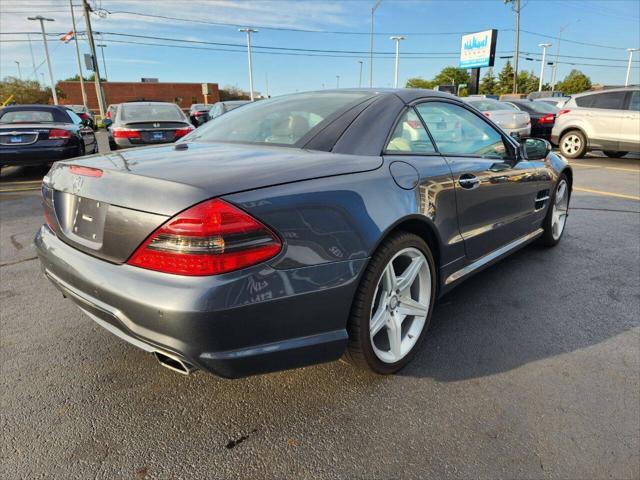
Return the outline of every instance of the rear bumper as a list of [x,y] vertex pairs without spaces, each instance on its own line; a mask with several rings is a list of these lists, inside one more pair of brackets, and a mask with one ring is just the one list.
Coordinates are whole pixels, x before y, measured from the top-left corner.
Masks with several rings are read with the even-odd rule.
[[52,283],[86,312],[115,328],[124,335],[149,347],[144,350],[167,352],[201,369],[229,378],[299,367],[338,359],[344,352],[347,342],[346,323],[360,272],[367,259],[334,263],[289,270],[276,270],[264,265],[213,277],[188,277],[163,274],[127,265],[111,264],[75,250],[57,238],[47,227],[43,226],[36,235],[35,242],[43,270]]
[[529,124],[528,126],[520,128],[510,128],[502,127],[504,131],[511,135],[512,134],[516,134],[523,138],[529,137],[531,133],[531,127]]
[[0,149],[0,165],[5,166],[33,166],[46,164],[54,161],[66,159],[74,157],[79,154],[77,145],[68,145],[61,147],[33,147],[11,148],[4,148]]

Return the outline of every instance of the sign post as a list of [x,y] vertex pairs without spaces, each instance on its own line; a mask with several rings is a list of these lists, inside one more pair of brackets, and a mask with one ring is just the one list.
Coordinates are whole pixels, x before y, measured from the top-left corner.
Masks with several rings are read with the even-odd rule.
[[469,94],[477,94],[479,91],[480,68],[494,66],[497,37],[497,29],[493,29],[484,31],[463,35],[461,39],[461,44],[459,68],[466,69],[471,69],[471,83],[469,87]]
[[202,93],[204,97],[204,101],[205,105],[208,104],[209,87],[208,83],[202,83]]

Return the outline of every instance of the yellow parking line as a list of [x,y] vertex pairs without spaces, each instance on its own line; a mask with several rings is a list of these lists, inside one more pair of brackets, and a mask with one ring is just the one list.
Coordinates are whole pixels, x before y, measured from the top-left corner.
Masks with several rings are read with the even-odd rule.
[[640,169],[627,168],[619,167],[611,167],[602,165],[588,164],[575,162],[571,162],[570,164],[571,166],[575,166],[593,168],[597,168],[622,171],[637,173],[640,173]]
[[640,201],[640,196],[629,195],[617,193],[603,191],[583,188],[575,187],[572,190],[580,192],[591,193],[599,195],[609,196],[613,197],[633,200]]

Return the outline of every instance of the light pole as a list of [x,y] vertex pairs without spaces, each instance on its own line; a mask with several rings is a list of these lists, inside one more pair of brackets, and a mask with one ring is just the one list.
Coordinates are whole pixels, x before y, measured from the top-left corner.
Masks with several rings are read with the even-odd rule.
[[249,79],[250,99],[253,103],[254,100],[253,83],[252,57],[251,50],[251,33],[256,33],[259,31],[254,29],[248,28],[242,28],[237,31],[246,33],[246,38],[248,58]]
[[107,71],[106,67],[106,63],[104,53],[104,48],[108,47],[107,46],[106,44],[96,44],[96,46],[101,48],[101,54],[102,56],[104,73],[105,81],[108,81]]
[[539,82],[539,87],[538,91],[542,91],[543,82],[545,65],[546,57],[546,50],[547,48],[552,46],[552,44],[547,43],[543,43],[538,46],[543,48],[543,52],[541,64],[541,68]]
[[633,53],[640,50],[639,48],[630,48],[626,50],[629,52],[629,56],[626,74],[625,85],[626,86],[630,85],[629,84],[630,74],[631,70]]
[[18,75],[20,80],[22,80],[22,76],[20,64],[19,60],[14,62],[17,64]]
[[359,82],[358,87],[361,88],[362,86],[362,75],[363,65],[363,61],[359,60],[358,62],[360,66],[359,73]]
[[389,38],[395,42],[395,69],[394,84],[394,88],[398,88],[399,70],[399,48],[400,42],[406,38],[403,36],[393,36]]
[[373,58],[374,36],[374,15],[376,10],[379,6],[382,0],[377,0],[374,5],[371,9],[371,22],[370,45],[370,72],[369,87],[372,88],[373,86]]
[[[560,41],[562,32],[573,22],[569,22],[560,28],[557,39],[556,50],[555,60],[553,66],[552,82],[552,86],[551,91],[555,91],[555,88],[557,77],[558,62],[559,52]],[[576,22],[578,22],[581,20],[577,19]]]
[[340,77],[340,75],[336,75],[337,82],[336,83],[336,88],[339,89]]
[[33,70],[33,74],[37,83],[37,72],[33,50],[30,34],[27,34],[28,41],[29,45],[32,63]]
[[99,62],[97,61],[97,57],[90,16],[91,8],[87,0],[83,0],[82,3],[86,29],[86,34],[90,49],[94,71],[94,82],[100,115],[101,119],[105,119],[106,112],[105,109],[105,97],[101,82],[101,77],[99,69]]
[[44,25],[44,21],[49,21],[53,22],[55,20],[51,18],[46,18],[40,15],[34,17],[28,17],[28,20],[35,21],[39,21],[40,23],[45,52],[49,73],[51,85],[52,94],[55,105],[58,105],[58,100],[56,91],[51,63],[49,53],[46,37]]

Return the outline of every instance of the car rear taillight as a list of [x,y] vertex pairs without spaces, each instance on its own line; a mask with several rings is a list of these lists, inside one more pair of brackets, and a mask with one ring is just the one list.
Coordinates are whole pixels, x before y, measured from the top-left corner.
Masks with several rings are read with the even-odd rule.
[[488,112],[483,112],[483,115],[488,118],[490,118],[490,113]]
[[175,131],[175,137],[178,138],[182,137],[188,134],[192,131],[194,130],[194,128],[190,126],[191,127],[187,127],[179,129]]
[[140,131],[122,128],[112,128],[112,134],[114,138],[133,139],[141,139]]
[[193,116],[198,117],[204,115],[204,112],[196,111],[193,114]]
[[81,119],[88,119],[90,118],[88,114],[86,113],[81,113],[79,114],[78,114]]
[[106,119],[111,119],[111,112],[109,111],[107,111],[105,115]]
[[49,132],[49,136],[47,137],[51,140],[52,139],[69,139],[71,136],[71,132],[67,130],[59,129],[51,129]]
[[83,176],[94,177],[98,178],[102,176],[103,172],[102,170],[95,168],[81,166],[75,165],[71,165],[69,168],[70,173]]
[[558,115],[558,117],[562,115],[570,112],[572,110],[568,109],[561,109],[556,115],[557,117]]
[[553,124],[555,120],[555,116],[552,114],[547,114],[549,115],[545,115],[539,118],[537,121],[538,124]]
[[266,261],[281,252],[282,244],[278,237],[264,225],[245,212],[220,199],[214,199],[195,205],[172,218],[154,232],[134,253],[127,262],[130,265],[171,274],[198,276],[219,274],[245,268]]
[[47,225],[53,234],[55,235],[55,230],[54,223],[50,217],[49,213],[47,211],[45,207],[44,214],[44,215]]

